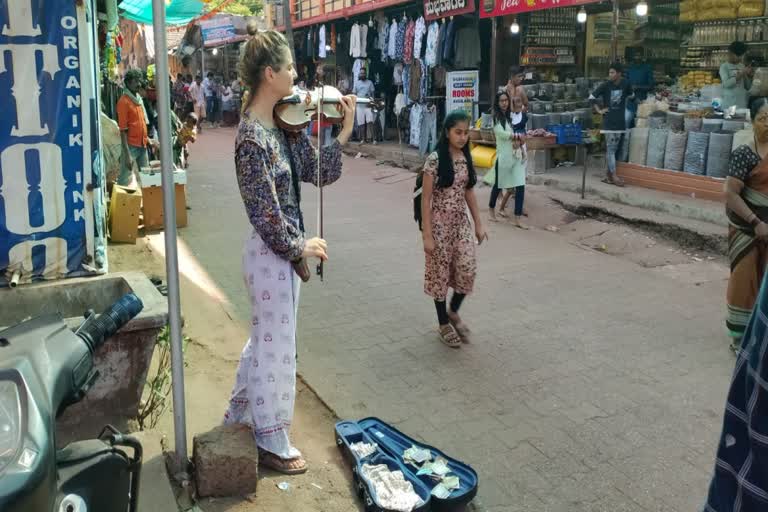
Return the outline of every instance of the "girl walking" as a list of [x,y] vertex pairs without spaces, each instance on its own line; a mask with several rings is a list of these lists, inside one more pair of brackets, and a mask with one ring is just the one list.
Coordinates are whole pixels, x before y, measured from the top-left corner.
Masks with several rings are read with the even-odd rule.
[[[478,245],[489,238],[482,223],[474,190],[477,179],[468,146],[470,116],[463,111],[453,111],[446,116],[436,152],[429,155],[425,164],[423,176],[421,212],[425,258],[425,293],[433,298],[437,313],[441,341],[449,347],[456,348],[469,341],[470,331],[460,318],[458,312],[466,295],[472,292],[476,273],[475,237]],[[475,228],[474,238],[466,211],[468,206],[473,219]],[[449,288],[453,288],[449,311],[446,302]]]
[[349,138],[353,128],[355,97],[344,97],[341,104],[344,114],[344,124],[336,141],[318,151],[312,147],[306,134],[285,132],[276,125],[273,112],[277,101],[291,93],[296,75],[290,49],[283,35],[274,31],[257,32],[249,26],[252,36],[242,51],[239,73],[249,91],[235,144],[235,165],[239,187],[252,230],[245,242],[243,253],[243,273],[251,304],[251,333],[242,353],[228,409],[223,417],[226,424],[245,424],[251,428],[260,453],[259,464],[286,474],[305,473],[307,465],[300,451],[292,445],[289,435],[294,410],[296,370],[296,324],[300,281],[292,268],[304,259],[314,258],[327,259],[327,244],[322,238],[305,238],[300,205],[300,181],[317,184],[317,159],[321,159],[322,183],[326,185],[335,182],[341,175],[341,147]]
[[526,152],[524,144],[526,119],[519,98],[515,98],[516,106],[514,113],[510,107],[510,98],[507,92],[501,92],[496,95],[494,106],[494,133],[497,145],[496,165],[484,176],[484,181],[493,187],[491,193],[489,204],[489,219],[493,222],[498,222],[495,209],[500,191],[505,190],[500,210],[499,215],[505,217],[504,209],[511,194],[510,189],[515,189],[515,225],[522,229],[529,229],[522,221],[525,184],[526,176]]

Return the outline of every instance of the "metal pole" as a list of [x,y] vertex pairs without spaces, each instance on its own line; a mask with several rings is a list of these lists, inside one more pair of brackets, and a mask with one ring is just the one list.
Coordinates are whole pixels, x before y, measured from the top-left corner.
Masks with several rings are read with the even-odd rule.
[[611,55],[614,62],[618,60],[618,40],[619,18],[619,0],[612,0],[613,8],[612,38],[611,43]]
[[490,79],[491,88],[490,89],[490,101],[491,105],[494,105],[496,91],[498,87],[497,80],[497,48],[498,26],[498,21],[497,17],[492,17],[491,20],[492,25],[491,40],[491,56]]
[[156,84],[158,100],[158,119],[162,178],[167,282],[171,349],[172,387],[176,460],[185,467],[188,460],[184,387],[184,364],[182,346],[179,278],[178,267],[175,191],[173,176],[173,162],[171,136],[170,94],[167,47],[165,24],[165,0],[152,0],[153,20],[156,55]]

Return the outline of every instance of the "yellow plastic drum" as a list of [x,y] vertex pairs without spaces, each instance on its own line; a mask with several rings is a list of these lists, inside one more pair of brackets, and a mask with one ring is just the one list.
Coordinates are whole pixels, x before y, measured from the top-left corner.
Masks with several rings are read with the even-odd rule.
[[473,163],[475,167],[486,168],[491,168],[495,162],[496,154],[496,148],[491,146],[481,145],[473,145],[471,147],[471,154]]

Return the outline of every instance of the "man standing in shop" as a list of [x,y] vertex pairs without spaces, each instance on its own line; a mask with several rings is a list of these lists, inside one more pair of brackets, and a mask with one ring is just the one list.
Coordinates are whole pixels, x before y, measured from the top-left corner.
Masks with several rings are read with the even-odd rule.
[[134,161],[140,168],[149,166],[147,150],[148,139],[147,118],[143,100],[138,93],[143,86],[143,75],[141,71],[133,69],[127,72],[124,79],[125,91],[116,104],[118,124],[120,130],[122,150],[121,157],[121,168],[117,181],[117,185],[126,186],[131,184],[133,176],[132,172]]
[[612,63],[609,69],[609,79],[598,86],[589,98],[596,112],[602,114],[603,118],[601,133],[605,135],[606,145],[607,175],[602,182],[619,186],[623,186],[623,181],[616,174],[616,166],[617,156],[626,132],[626,115],[627,101],[634,98],[633,89],[629,82],[623,78],[623,68],[622,63]]
[[197,75],[194,83],[192,83],[189,89],[189,93],[193,106],[193,110],[198,119],[198,132],[202,132],[202,123],[206,116],[206,101],[204,88],[201,75]]
[[743,61],[748,47],[744,42],[736,41],[731,44],[728,49],[728,60],[720,66],[719,73],[722,85],[722,110],[724,111],[733,106],[734,107],[743,109],[748,107],[748,91],[751,87],[753,72],[752,65],[746,66]]
[[[374,145],[377,143],[373,134],[373,124],[375,117],[370,105],[359,105],[356,111],[356,120],[358,125],[359,133],[360,143],[372,141]],[[359,81],[354,85],[353,94],[360,98],[374,99],[375,94],[375,90],[373,82],[367,78],[366,71],[362,69],[359,74]]]
[[626,52],[627,62],[633,62],[627,67],[626,77],[632,87],[635,94],[635,101],[629,102],[627,106],[627,129],[632,128],[637,109],[638,103],[644,101],[655,86],[652,66],[645,61],[643,47],[627,47]]
[[214,127],[214,123],[217,121],[216,112],[216,84],[214,78],[214,74],[209,71],[203,83],[203,87],[205,98],[205,106],[208,119],[211,126]]

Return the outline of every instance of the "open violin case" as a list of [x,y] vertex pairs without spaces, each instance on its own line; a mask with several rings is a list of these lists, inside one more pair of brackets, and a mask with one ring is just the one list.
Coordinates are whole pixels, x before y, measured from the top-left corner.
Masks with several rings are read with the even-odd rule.
[[[365,504],[366,512],[390,512],[390,509],[383,508],[377,498],[375,489],[371,482],[362,475],[363,464],[375,465],[384,464],[392,471],[401,471],[407,481],[411,482],[415,491],[424,503],[412,511],[417,512],[451,512],[463,510],[477,494],[478,484],[478,475],[470,466],[451,457],[436,448],[416,441],[378,418],[371,417],[356,421],[341,421],[335,425],[335,436],[337,445],[346,459],[351,465],[355,484],[359,494]],[[459,487],[451,490],[447,497],[439,497],[431,494],[440,482],[437,476],[428,474],[418,474],[420,467],[414,462],[405,459],[404,453],[413,447],[429,450],[432,461],[443,459],[447,464],[449,472],[444,476],[459,477]],[[376,445],[376,450],[367,456],[359,457],[352,449],[352,445],[360,442]]]

